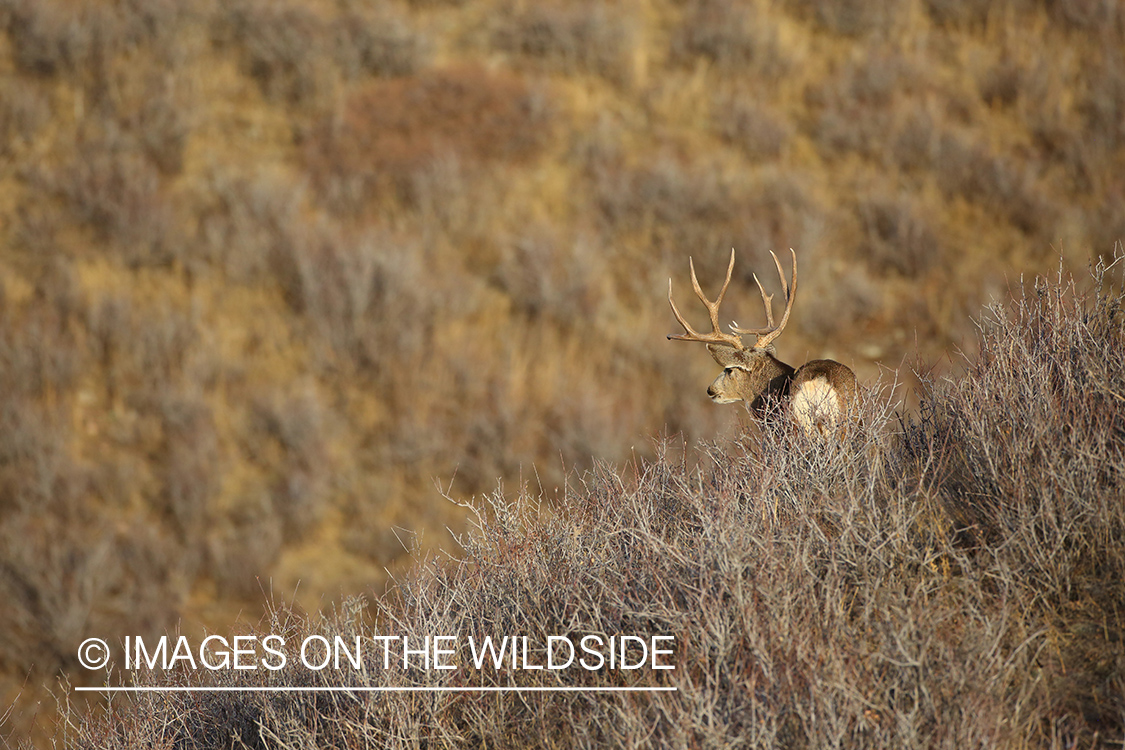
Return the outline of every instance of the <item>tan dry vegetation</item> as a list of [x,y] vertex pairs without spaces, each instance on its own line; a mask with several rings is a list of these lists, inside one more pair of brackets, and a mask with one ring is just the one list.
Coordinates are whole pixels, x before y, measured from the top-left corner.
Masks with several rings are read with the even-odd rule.
[[[238,692],[139,694],[64,726],[56,736],[70,747],[365,747],[907,747],[1117,747],[1125,727],[1125,652],[1119,614],[1125,590],[1125,507],[1119,501],[1125,466],[1125,323],[1119,253],[1077,283],[1064,274],[1038,279],[985,309],[979,320],[979,356],[967,359],[964,376],[923,384],[917,415],[902,415],[877,388],[861,393],[855,406],[863,419],[830,442],[775,423],[720,442],[655,441],[656,455],[582,473],[550,502],[526,484],[477,503],[469,532],[457,539],[456,558],[426,557],[370,608],[359,598],[312,617],[278,606],[250,634],[280,634],[292,645],[309,635],[344,636],[357,661],[316,672],[297,664],[295,644],[278,670],[140,670],[135,685],[237,688]],[[665,669],[544,668],[554,638],[632,634],[675,639]],[[436,669],[416,651],[406,667],[394,645],[388,663],[371,637],[408,637],[412,646],[437,633],[447,638],[449,669]],[[469,638],[527,636],[527,667],[475,663]],[[561,687],[576,692],[482,695],[465,690]],[[249,686],[333,688],[334,693],[247,692]],[[674,691],[630,695],[590,689],[656,686]]]
[[799,0],[530,3],[507,0],[352,2],[0,0],[0,535],[0,587],[10,605],[0,617],[0,665],[7,699],[26,687],[10,728],[28,732],[39,685],[63,672],[80,681],[73,655],[82,636],[161,632],[169,626],[230,628],[235,612],[258,613],[262,588],[291,593],[310,609],[341,594],[382,588],[386,573],[410,560],[395,533],[428,549],[464,521],[432,488],[436,476],[459,498],[488,490],[498,478],[537,477],[549,494],[568,470],[648,452],[648,437],[666,430],[693,440],[738,428],[738,411],[713,409],[702,392],[714,374],[706,358],[663,340],[676,327],[663,301],[667,282],[693,254],[702,278],[716,278],[732,245],[741,255],[726,314],[745,323],[759,314],[751,273],[771,279],[768,250],[797,249],[803,287],[780,353],[788,362],[832,356],[868,378],[914,351],[928,364],[967,340],[970,315],[1018,274],[1106,254],[1125,231],[1125,21],[1114,3],[951,0],[827,4]]

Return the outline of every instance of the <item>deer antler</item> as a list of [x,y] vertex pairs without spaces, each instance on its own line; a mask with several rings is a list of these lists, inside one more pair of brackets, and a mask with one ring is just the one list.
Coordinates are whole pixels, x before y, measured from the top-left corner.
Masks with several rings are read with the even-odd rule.
[[732,323],[731,330],[737,334],[755,334],[757,338],[754,348],[762,348],[768,345],[781,334],[787,323],[793,306],[797,284],[797,268],[795,251],[791,248],[793,267],[791,284],[787,284],[783,270],[776,254],[770,251],[778,271],[786,301],[785,311],[779,324],[775,325],[772,308],[772,295],[767,295],[755,273],[754,279],[758,286],[762,297],[766,313],[767,326],[762,328],[753,328],[743,329],[738,327],[736,323]]
[[697,296],[707,308],[712,326],[712,332],[705,334],[700,334],[691,327],[677,309],[672,296],[672,281],[669,279],[669,303],[676,318],[687,333],[668,335],[668,340],[697,341],[720,346],[728,346],[742,351],[746,348],[739,336],[722,332],[718,320],[718,310],[730,282],[734,263],[734,252],[733,247],[723,286],[718,296],[714,302],[709,301],[702,291],[695,272],[693,261],[689,258],[693,288]]

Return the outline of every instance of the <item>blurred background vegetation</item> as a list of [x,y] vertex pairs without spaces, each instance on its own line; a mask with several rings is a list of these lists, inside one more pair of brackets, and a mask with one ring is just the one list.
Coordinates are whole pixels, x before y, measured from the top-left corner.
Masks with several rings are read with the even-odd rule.
[[925,366],[948,366],[982,305],[1020,274],[1085,264],[1125,236],[1125,10],[1107,0],[736,0],[599,2],[280,0],[0,0],[0,594],[0,701],[17,704],[3,732],[29,730],[43,686],[62,674],[84,681],[75,653],[82,638],[230,628],[239,616],[257,621],[267,594],[314,609],[347,593],[378,591],[412,548],[448,547],[464,519],[434,488],[435,480],[461,497],[492,490],[498,479],[532,482],[550,496],[570,471],[651,451],[652,435],[682,432],[689,440],[739,428],[740,409],[713,407],[703,392],[717,369],[702,350],[665,341],[677,328],[664,300],[670,275],[687,294],[687,255],[693,255],[705,287],[717,286],[731,246],[740,254],[723,316],[749,324],[762,316],[751,273],[774,280],[768,250],[797,249],[802,292],[779,351],[786,361],[836,357],[868,380],[916,355]]

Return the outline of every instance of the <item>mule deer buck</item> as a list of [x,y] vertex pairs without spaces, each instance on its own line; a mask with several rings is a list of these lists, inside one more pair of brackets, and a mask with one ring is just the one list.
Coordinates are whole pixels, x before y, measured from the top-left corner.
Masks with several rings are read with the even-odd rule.
[[[847,366],[832,360],[813,360],[796,369],[777,359],[773,342],[782,332],[788,322],[795,298],[797,279],[796,255],[792,248],[793,266],[791,283],[787,283],[779,260],[771,250],[785,297],[785,309],[780,322],[775,324],[772,306],[773,295],[767,295],[758,278],[754,276],[763,300],[766,316],[766,327],[743,329],[732,323],[730,333],[723,332],[718,321],[718,310],[731,280],[735,257],[733,248],[724,283],[715,302],[709,301],[702,291],[690,258],[691,278],[695,293],[708,311],[712,328],[711,332],[702,334],[693,329],[678,310],[672,296],[672,283],[669,279],[669,302],[675,317],[686,333],[667,335],[670,340],[704,342],[711,355],[724,369],[706,391],[716,404],[744,402],[755,415],[763,417],[770,399],[788,400],[793,419],[807,432],[815,430],[824,436],[841,423],[855,403],[857,391],[855,374]],[[757,336],[753,346],[747,347],[741,338],[748,333]]]

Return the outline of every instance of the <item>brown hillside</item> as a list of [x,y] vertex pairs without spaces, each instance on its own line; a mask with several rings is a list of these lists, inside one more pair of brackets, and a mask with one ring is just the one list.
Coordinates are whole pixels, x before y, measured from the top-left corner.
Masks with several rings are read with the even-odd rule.
[[706,287],[717,283],[732,245],[740,256],[723,317],[750,323],[762,315],[751,275],[774,279],[768,250],[797,249],[802,291],[778,353],[789,362],[836,357],[868,379],[916,352],[930,365],[967,340],[973,313],[1020,274],[1085,264],[1125,236],[1125,13],[1113,2],[926,0],[820,3],[809,0],[588,2],[275,0],[0,0],[0,593],[0,700],[20,702],[4,731],[28,732],[43,685],[60,675],[87,682],[74,657],[82,638],[233,627],[239,614],[256,621],[265,591],[313,609],[346,593],[381,590],[388,573],[410,561],[406,546],[442,547],[463,516],[434,489],[434,479],[460,498],[492,489],[498,480],[539,482],[550,496],[568,471],[649,451],[650,437],[666,430],[691,440],[738,428],[741,411],[711,406],[704,393],[715,367],[703,352],[664,340],[678,328],[665,303],[668,277],[684,286],[690,254]]

